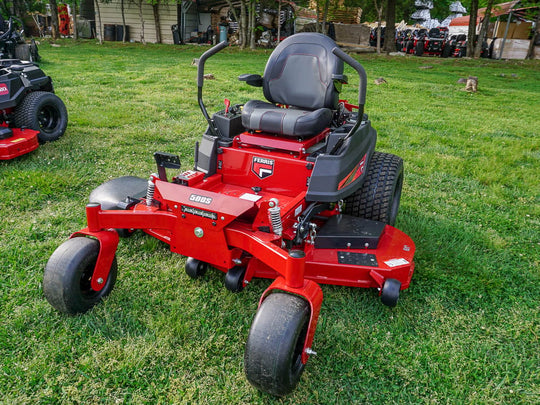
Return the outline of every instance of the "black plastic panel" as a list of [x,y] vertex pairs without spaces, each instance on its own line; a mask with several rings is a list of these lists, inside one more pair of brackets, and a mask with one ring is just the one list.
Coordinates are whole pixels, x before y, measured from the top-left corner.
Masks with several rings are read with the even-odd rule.
[[364,248],[373,249],[377,248],[378,242],[385,226],[384,223],[346,215],[336,215],[332,217],[331,216],[318,232],[315,241],[315,248],[322,249],[366,249]]

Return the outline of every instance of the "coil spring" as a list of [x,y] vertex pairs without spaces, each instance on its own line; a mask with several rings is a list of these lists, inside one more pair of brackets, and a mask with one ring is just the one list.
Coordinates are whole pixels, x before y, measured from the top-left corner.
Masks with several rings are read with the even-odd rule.
[[270,206],[268,209],[268,215],[272,230],[276,235],[281,236],[283,229],[281,218],[281,210],[276,199],[272,199],[270,202]]
[[150,177],[147,184],[146,201],[146,205],[149,206],[151,206],[153,200],[155,188],[154,178],[155,177],[151,176]]

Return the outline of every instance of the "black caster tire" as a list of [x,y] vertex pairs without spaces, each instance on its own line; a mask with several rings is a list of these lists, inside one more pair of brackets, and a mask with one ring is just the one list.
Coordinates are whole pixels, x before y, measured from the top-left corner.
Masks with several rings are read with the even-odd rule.
[[350,196],[345,199],[344,213],[349,215],[381,222],[394,226],[399,208],[400,201],[403,183],[403,161],[400,157],[390,154],[378,152],[374,152],[370,161],[367,174],[362,187]]
[[43,290],[46,298],[51,305],[59,311],[66,314],[73,315],[86,312],[99,302],[111,292],[116,281],[117,273],[117,265],[116,258],[114,258],[108,277],[103,288],[99,291],[92,290],[91,281],[100,248],[100,244],[97,240],[84,237],[75,237],[65,242],[56,249],[49,259],[45,269],[43,280]]
[[125,229],[117,228],[119,229],[115,229],[115,230],[120,238],[128,238],[132,236],[134,234],[135,230],[131,229]]
[[227,271],[224,282],[226,289],[234,293],[241,292],[244,288],[244,280],[246,268],[242,266],[235,266]]
[[199,260],[189,257],[186,262],[185,269],[187,275],[192,278],[195,279],[202,277],[206,273],[208,266],[208,264]]
[[59,139],[64,133],[67,127],[68,119],[67,109],[61,99],[53,93],[42,91],[37,91],[27,94],[19,105],[15,108],[14,115],[14,127],[27,128],[39,131],[38,138],[40,143],[50,142]]
[[381,295],[381,302],[385,305],[391,307],[395,307],[397,304],[399,299],[399,295],[401,287],[401,282],[395,279],[385,279],[382,290]]
[[262,391],[277,396],[283,396],[293,391],[300,379],[305,367],[301,360],[310,318],[310,307],[306,300],[294,295],[283,293],[272,293],[262,303],[254,318],[247,340],[244,359],[246,377],[253,386]]

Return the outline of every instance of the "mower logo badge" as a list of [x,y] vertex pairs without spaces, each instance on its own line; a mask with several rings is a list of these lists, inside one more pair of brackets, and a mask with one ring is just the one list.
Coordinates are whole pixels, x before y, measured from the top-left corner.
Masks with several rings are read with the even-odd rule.
[[4,95],[9,94],[9,90],[6,84],[2,83],[0,83],[0,95]]
[[212,203],[212,199],[211,197],[203,196],[195,194],[191,194],[189,198],[189,201],[203,204],[208,205],[209,205]]
[[275,161],[272,159],[263,158],[254,156],[252,160],[252,165],[251,169],[253,173],[259,177],[260,179],[264,179],[272,175],[274,170],[274,165]]

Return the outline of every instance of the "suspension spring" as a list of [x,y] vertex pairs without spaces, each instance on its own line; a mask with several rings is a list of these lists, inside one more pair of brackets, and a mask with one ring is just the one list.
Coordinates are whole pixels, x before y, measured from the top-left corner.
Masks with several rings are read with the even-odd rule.
[[269,202],[268,215],[271,227],[274,234],[281,236],[283,231],[283,227],[281,217],[281,209],[279,206],[279,201],[273,197]]
[[151,175],[148,181],[147,185],[146,200],[146,204],[147,206],[151,206],[153,200],[155,188],[155,180],[154,175]]

